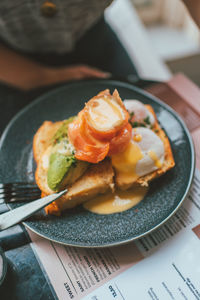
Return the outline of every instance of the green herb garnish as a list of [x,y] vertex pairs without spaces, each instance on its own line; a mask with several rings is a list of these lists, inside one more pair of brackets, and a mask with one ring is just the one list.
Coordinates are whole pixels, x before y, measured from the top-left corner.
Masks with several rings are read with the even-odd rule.
[[151,124],[150,119],[150,117],[148,115],[144,120],[144,122],[148,125],[150,125]]
[[133,116],[134,116],[134,112],[130,112],[129,115],[130,115],[129,120],[130,122]]
[[51,141],[52,144],[55,144],[59,142],[63,139],[68,137],[68,127],[71,122],[73,122],[76,117],[71,117],[68,119],[63,121],[62,125],[60,127],[56,132]]
[[131,122],[132,127],[134,128],[139,126],[139,123],[137,122]]

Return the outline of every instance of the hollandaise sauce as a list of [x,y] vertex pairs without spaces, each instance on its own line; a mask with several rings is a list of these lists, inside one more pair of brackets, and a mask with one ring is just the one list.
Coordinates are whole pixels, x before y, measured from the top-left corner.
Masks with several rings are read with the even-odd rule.
[[109,193],[102,195],[97,196],[95,199],[92,199],[85,203],[83,204],[84,208],[94,213],[101,214],[109,214],[118,213],[127,210],[136,205],[143,199],[149,189],[146,187],[135,187],[125,191],[119,190],[118,190],[113,193]]
[[135,170],[137,162],[143,158],[143,155],[138,145],[133,141],[131,141],[127,147],[123,152],[116,155],[111,156],[112,164],[116,170],[120,173],[120,176],[122,176],[125,178],[126,178],[130,177],[135,179],[136,180],[139,176],[140,175],[136,174],[136,170]]

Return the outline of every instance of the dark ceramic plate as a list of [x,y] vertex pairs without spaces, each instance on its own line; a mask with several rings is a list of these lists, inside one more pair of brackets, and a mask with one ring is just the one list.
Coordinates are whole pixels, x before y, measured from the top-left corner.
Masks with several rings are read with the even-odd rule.
[[[136,206],[124,212],[110,215],[98,215],[87,211],[81,206],[70,211],[66,211],[61,217],[50,216],[46,216],[43,211],[35,215],[25,222],[25,225],[33,231],[46,238],[62,244],[85,247],[102,247],[116,245],[128,242],[141,237],[150,232],[165,222],[176,211],[183,201],[187,194],[190,187],[193,176],[194,168],[194,150],[190,135],[184,124],[173,110],[157,99],[137,88],[129,84],[111,80],[91,80],[93,81],[76,82],[57,89],[44,95],[22,110],[10,123],[6,129],[1,140],[0,149],[0,182],[25,181],[32,181],[34,177],[35,164],[33,159],[32,150],[32,143],[33,135],[44,120],[50,120],[55,121],[65,119],[77,113],[83,106],[85,102],[100,91],[108,88],[112,91],[117,88],[122,98],[134,98],[153,106],[161,125],[167,134],[170,140],[176,164],[175,168],[170,171],[162,177],[151,183],[149,192],[143,201]],[[12,203],[11,208],[15,207]]]

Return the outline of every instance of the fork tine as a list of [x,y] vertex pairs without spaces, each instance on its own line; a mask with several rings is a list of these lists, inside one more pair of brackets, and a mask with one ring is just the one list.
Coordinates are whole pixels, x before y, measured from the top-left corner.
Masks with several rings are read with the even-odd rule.
[[24,186],[36,186],[38,185],[34,182],[24,182],[20,181],[22,182],[14,182],[0,183],[0,187],[11,186],[19,186],[17,187]]
[[36,189],[36,187],[34,188],[0,188],[0,194],[9,193],[24,193],[35,192],[39,191],[38,186]]
[[38,196],[27,197],[29,198],[22,197],[20,198],[16,198],[12,197],[14,198],[5,199],[4,202],[5,203],[13,203],[17,202],[15,203],[22,202],[30,202],[32,201],[40,198],[40,195],[36,195]]
[[0,198],[0,203],[4,203],[17,202],[21,202],[23,201],[28,202],[41,197],[41,193],[36,193],[32,195],[31,194],[29,195],[16,195],[18,196],[11,195],[3,197]]
[[0,188],[4,188],[9,187],[7,188],[14,187],[19,187],[19,188],[24,186],[25,187],[35,187],[37,186],[35,182],[26,182],[20,181],[22,182],[12,182],[4,183],[0,183]]
[[32,193],[37,192],[40,190],[37,188],[33,188],[35,189],[26,188],[28,189],[0,189],[0,195],[3,194],[8,193],[6,194],[13,193],[17,193],[15,194],[22,193]]
[[1,183],[0,186],[0,193],[4,191],[5,190],[24,190],[29,189],[33,190],[38,189],[38,186],[33,182],[26,183],[24,182],[16,182],[12,183],[4,183],[6,184]]
[[39,191],[34,191],[36,192],[32,192],[20,193],[22,192],[16,193],[15,192],[9,193],[4,193],[0,194],[0,199],[15,197],[15,198],[24,197],[36,196],[41,194],[41,192]]
[[34,182],[28,182],[30,183],[24,182],[16,182],[12,183],[0,184],[0,204],[3,203],[27,201],[30,201],[36,199],[41,196],[41,192],[37,186]]

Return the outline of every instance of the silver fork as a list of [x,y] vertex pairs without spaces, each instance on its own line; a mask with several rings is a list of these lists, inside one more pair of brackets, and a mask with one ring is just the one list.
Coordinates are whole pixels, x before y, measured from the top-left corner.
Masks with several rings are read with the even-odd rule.
[[34,200],[40,197],[41,193],[41,192],[37,186],[34,182],[15,182],[13,183],[0,183],[0,204],[4,203],[21,202],[25,201],[25,202]]
[[[22,221],[49,204],[54,201],[68,191],[66,189],[58,193],[52,194],[48,196],[38,199],[29,203],[16,208],[0,215],[0,231],[8,228]],[[7,195],[7,200],[8,198],[9,200],[8,195],[12,195],[17,199],[29,200],[28,191],[31,197],[30,191],[31,189],[27,187],[26,188],[16,189],[18,188],[10,189],[16,184],[6,184],[6,189],[7,187],[9,192],[5,192],[5,189],[2,188],[3,192],[2,194]],[[5,200],[4,196],[1,198]],[[18,195],[18,191],[20,191],[19,193]],[[33,196],[34,198],[36,194]]]

